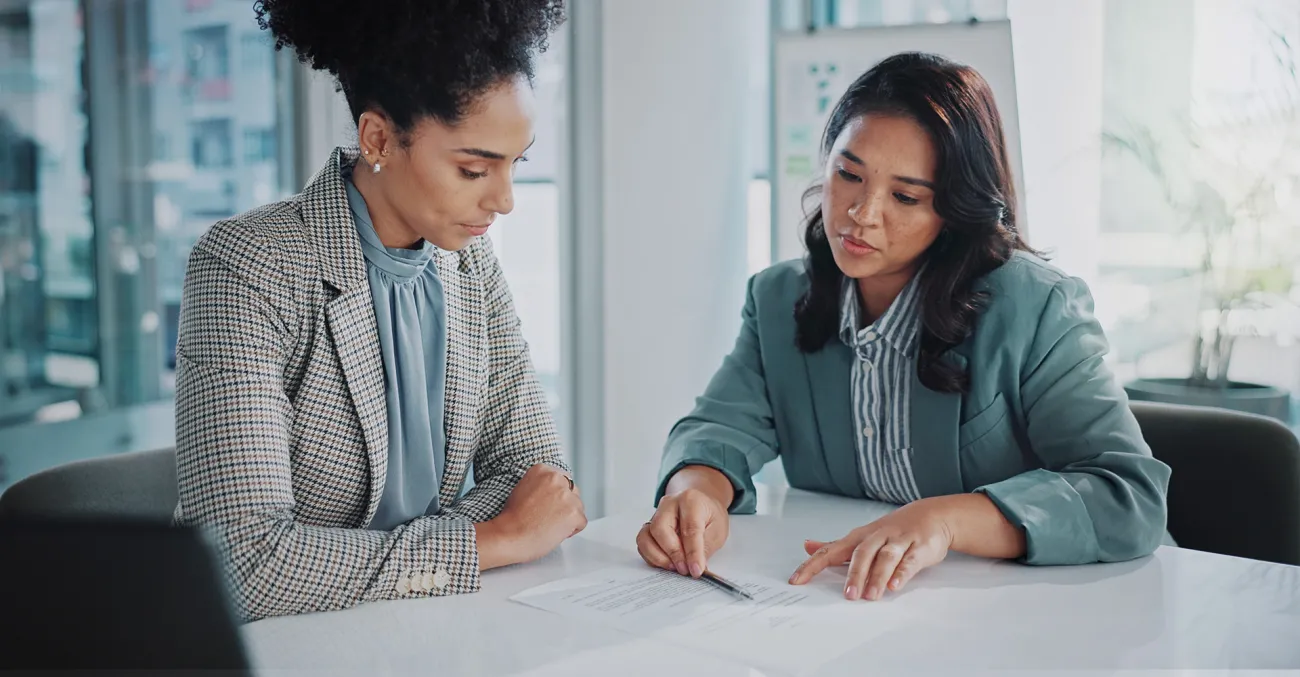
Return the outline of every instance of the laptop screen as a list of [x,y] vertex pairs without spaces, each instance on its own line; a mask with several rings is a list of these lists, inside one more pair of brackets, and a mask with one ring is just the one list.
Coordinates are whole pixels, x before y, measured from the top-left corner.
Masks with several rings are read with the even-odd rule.
[[248,663],[211,547],[198,530],[155,523],[98,520],[20,521],[4,520],[0,524],[0,636],[8,648],[0,654],[0,669],[44,669],[215,670],[223,674],[248,674]]

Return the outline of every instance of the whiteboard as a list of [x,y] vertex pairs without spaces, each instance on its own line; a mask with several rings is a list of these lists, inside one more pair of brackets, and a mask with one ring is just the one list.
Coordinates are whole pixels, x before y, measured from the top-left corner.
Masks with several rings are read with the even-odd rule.
[[1001,115],[1018,199],[1017,222],[1024,236],[1025,205],[1010,21],[998,21],[822,30],[814,33],[785,33],[776,35],[773,58],[773,159],[772,172],[773,242],[777,262],[803,256],[803,193],[821,177],[823,167],[820,148],[821,134],[836,102],[858,76],[886,57],[905,51],[931,52],[976,68],[991,86]]

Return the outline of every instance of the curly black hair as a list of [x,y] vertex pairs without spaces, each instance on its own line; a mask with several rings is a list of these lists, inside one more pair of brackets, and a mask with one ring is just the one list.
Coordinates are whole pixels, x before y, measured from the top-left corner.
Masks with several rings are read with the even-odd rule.
[[407,132],[423,118],[430,117],[445,124],[455,124],[466,115],[478,95],[509,78],[520,75],[533,78],[533,57],[547,48],[549,35],[564,21],[563,0],[380,0],[364,5],[351,0],[255,0],[254,7],[260,27],[273,33],[277,49],[291,47],[303,63],[335,75],[355,121],[367,110],[377,109],[387,115],[400,132]]

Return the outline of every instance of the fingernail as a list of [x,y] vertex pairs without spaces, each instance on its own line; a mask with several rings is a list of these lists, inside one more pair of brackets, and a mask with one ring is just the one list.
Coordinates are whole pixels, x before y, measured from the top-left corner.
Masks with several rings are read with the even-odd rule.
[[881,594],[879,587],[874,586],[869,588],[867,594],[868,598],[872,601],[878,600]]
[[693,577],[698,578],[702,575],[703,571],[702,567],[695,563],[690,564],[690,572]]
[[901,585],[901,579],[895,577],[890,584],[890,588],[894,590],[898,590]]
[[688,571],[684,564],[680,563],[675,564],[676,570],[679,574],[684,576],[688,574]]
[[856,600],[858,597],[858,589],[854,586],[851,585],[846,588],[845,593],[846,599],[851,600]]
[[797,575],[792,575],[789,580],[788,582],[792,585],[796,584]]

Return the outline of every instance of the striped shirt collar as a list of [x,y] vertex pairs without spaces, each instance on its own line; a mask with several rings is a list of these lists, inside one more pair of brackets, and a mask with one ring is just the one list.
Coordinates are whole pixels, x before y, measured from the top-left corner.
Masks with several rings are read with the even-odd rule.
[[863,326],[860,318],[861,306],[859,287],[855,279],[846,277],[842,289],[840,339],[856,352],[878,340],[883,341],[901,353],[909,357],[913,354],[919,334],[920,324],[920,287],[921,271],[918,271],[903,289],[886,311],[871,325]]

